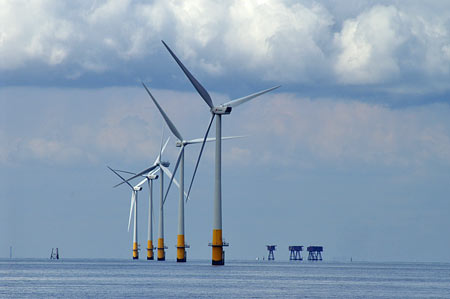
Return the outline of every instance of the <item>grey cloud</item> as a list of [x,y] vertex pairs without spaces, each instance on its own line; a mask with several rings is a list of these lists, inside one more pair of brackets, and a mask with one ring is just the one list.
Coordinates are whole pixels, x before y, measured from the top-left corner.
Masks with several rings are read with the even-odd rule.
[[450,162],[450,124],[447,119],[449,108],[444,104],[437,104],[399,109],[394,109],[383,106],[353,101],[302,98],[291,94],[278,94],[267,101],[263,101],[247,110],[244,117],[248,133],[257,139],[258,149],[252,148],[252,155],[266,164],[283,157],[284,164],[310,167],[316,163],[320,164],[341,165],[345,168],[355,165],[365,165],[369,167],[418,167],[439,161],[447,166]]
[[[448,120],[449,108],[444,103],[397,109],[355,101],[320,99],[308,99],[287,93],[272,93],[239,108],[224,123],[225,135],[250,135],[231,144],[230,151],[223,154],[230,158],[231,163],[246,162],[251,157],[254,164],[269,165],[282,156],[284,165],[296,165],[300,167],[315,167],[324,163],[358,165],[373,167],[415,167],[436,162],[446,165],[450,164],[450,124]],[[5,116],[0,135],[3,146],[0,152],[1,163],[7,163],[12,160],[19,162],[29,158],[57,163],[82,161],[93,163],[105,158],[131,161],[135,163],[146,159],[158,150],[160,140],[162,120],[141,88],[112,88],[87,90],[67,89],[32,89],[4,88],[1,96],[6,99],[16,97],[16,102],[1,101]],[[153,91],[186,139],[201,137],[208,121],[208,111],[195,93],[184,93],[161,90]],[[38,103],[23,111],[20,107],[32,96],[39,98]],[[13,116],[20,112],[23,117],[20,121]]]

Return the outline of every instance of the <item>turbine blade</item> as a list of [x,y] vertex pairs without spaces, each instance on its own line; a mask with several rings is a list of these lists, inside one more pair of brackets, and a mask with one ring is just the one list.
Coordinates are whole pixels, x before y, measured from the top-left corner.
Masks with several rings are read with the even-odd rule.
[[206,90],[195,78],[183,64],[172,51],[162,39],[162,42],[171,55],[183,71],[193,85],[197,91],[209,107],[213,109],[214,105],[211,98],[209,94]]
[[212,114],[212,116],[206,132],[204,137],[203,141],[199,154],[194,171],[186,197],[186,201],[188,200],[190,193],[194,180],[198,167],[202,154],[211,126],[215,116],[215,114]]
[[253,94],[240,98],[230,101],[221,105],[221,106],[228,107],[235,107],[240,105],[254,98],[271,91],[280,87],[281,86],[277,86],[270,88]]
[[[185,144],[193,144],[202,143],[204,139],[205,138],[196,138],[198,139],[193,139],[185,142]],[[236,136],[222,137],[221,141],[222,140],[235,139],[240,138],[244,138],[249,136],[243,135],[240,136]],[[209,137],[211,138],[207,138],[206,141],[207,142],[215,141],[217,139],[214,137]]]
[[160,160],[161,155],[162,151],[163,144],[164,134],[164,123],[162,126],[161,133],[160,150],[160,151],[154,163],[155,166]]
[[[161,168],[168,177],[171,178],[173,177],[171,171],[167,168],[163,166]],[[179,188],[180,188],[180,184],[178,182],[174,177],[173,179],[173,183]],[[187,194],[185,191],[184,194],[187,200]],[[165,202],[165,198],[163,201],[163,205]]]
[[138,188],[142,186],[147,180],[147,178],[145,178],[139,182],[135,187],[139,187]]
[[135,202],[135,192],[133,189],[132,194],[130,206],[129,220],[128,225],[128,233],[130,228],[131,223],[132,213],[133,213],[133,209]]
[[177,159],[176,163],[174,168],[173,175],[171,178],[167,188],[166,193],[164,197],[163,202],[164,203],[166,199],[170,189],[172,183],[178,167],[181,159],[181,156],[184,150],[184,146],[181,146]]
[[157,107],[157,108],[160,112],[169,128],[174,135],[181,141],[183,141],[183,138],[173,123],[159,104],[150,92],[146,85],[142,82],[142,84],[151,98],[154,103]]
[[149,171],[149,175],[153,175],[159,171],[159,166],[150,172]]
[[163,144],[163,137],[161,140],[161,144],[160,151],[157,157],[154,162],[154,165],[157,165],[159,163],[161,156],[161,155],[164,151],[170,138],[171,137],[169,137],[164,145]]
[[[160,165],[161,170],[171,179],[169,180],[173,180],[173,176],[169,169],[162,165]],[[165,202],[165,196],[163,200],[163,206]],[[162,173],[161,175],[163,175]]]
[[113,169],[117,172],[125,173],[135,175],[137,174],[135,173],[123,170],[115,169]]
[[170,136],[169,136],[166,141],[161,151],[161,154],[165,152],[164,151],[170,139]]
[[116,174],[121,180],[122,178],[123,183],[122,181],[121,183],[114,186],[115,187],[116,187],[124,183],[126,183],[131,187],[129,188],[133,189],[133,187],[129,182],[128,184],[128,180],[126,180],[118,173],[114,170],[108,166],[107,166],[110,170]]
[[229,140],[234,139],[245,138],[249,136],[247,135],[240,135],[236,136],[230,136],[220,138],[223,140]]
[[[122,178],[123,180],[124,181],[114,186],[115,187],[116,187],[124,183],[126,183],[132,188],[133,188],[129,182],[131,180],[135,179],[135,178],[147,173],[151,171],[157,167],[159,165],[154,165],[142,171],[137,174],[126,180]],[[119,177],[120,175],[116,173]],[[113,171],[115,170],[110,169]]]

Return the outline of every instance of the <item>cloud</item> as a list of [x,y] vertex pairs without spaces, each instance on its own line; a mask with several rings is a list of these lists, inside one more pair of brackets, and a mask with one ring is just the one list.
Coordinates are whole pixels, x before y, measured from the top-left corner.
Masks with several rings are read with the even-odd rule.
[[[237,135],[248,135],[248,137],[226,142],[224,156],[229,164],[241,164],[251,160],[252,165],[270,165],[274,163],[304,168],[316,168],[323,165],[348,169],[355,167],[418,167],[435,163],[446,165],[450,164],[450,108],[444,104],[434,104],[398,109],[357,101],[320,98],[310,99],[287,93],[272,93],[241,106],[224,119],[224,136]],[[120,161],[124,163],[150,163],[159,150],[162,120],[145,93],[139,88],[113,88],[85,90],[36,88],[28,90],[10,88],[3,91],[2,104],[5,122],[0,133],[0,139],[4,145],[0,152],[1,163],[21,162],[28,158],[49,163],[97,163],[101,161]],[[196,94],[154,89],[153,92],[185,138],[189,139],[203,136],[209,117],[208,110]],[[32,95],[40,99],[37,105],[24,110],[22,101],[27,101]],[[168,159],[176,154],[176,149],[170,147],[167,151]],[[13,96],[17,99],[14,103],[5,100]],[[18,112],[22,113],[22,118],[11,117]]]
[[[1,115],[0,140],[3,145],[0,149],[0,163],[19,163],[27,159],[40,160],[47,163],[96,163],[110,159],[117,159],[125,161],[143,161],[152,162],[159,151],[163,121],[143,88],[68,89],[52,88],[12,88],[0,88],[0,104],[2,108]],[[208,113],[201,117],[206,111],[197,95],[164,90],[152,90],[153,94],[160,102],[186,139],[198,138],[202,136],[209,117]],[[194,135],[186,127],[196,129],[199,135]],[[165,128],[165,139],[169,136],[168,128]],[[169,148],[166,153],[172,154]],[[173,136],[171,142],[175,142]]]
[[369,167],[416,167],[439,161],[447,165],[450,160],[450,124],[447,119],[450,109],[446,104],[438,104],[402,109],[393,109],[384,106],[352,101],[301,98],[291,94],[279,94],[267,101],[262,101],[244,113],[245,127],[251,136],[256,136],[258,147],[251,147],[251,156],[263,163],[280,160],[286,165],[293,164],[302,167],[316,167],[324,163],[329,165],[350,168],[354,165],[365,165]]
[[313,76],[317,75],[317,71],[323,69],[327,59],[323,49],[319,46],[330,37],[330,28],[333,24],[333,18],[325,8],[317,3],[309,5],[299,3],[289,4],[276,1],[242,2],[236,1],[230,8],[230,26],[225,34],[224,41],[230,60],[239,59],[240,65],[250,69],[262,71],[264,78],[269,80],[310,81],[308,74]]
[[334,67],[338,82],[345,84],[380,84],[396,82],[407,82],[414,87],[410,77],[418,77],[422,84],[435,84],[424,78],[428,77],[440,81],[448,81],[446,77],[449,73],[450,67],[447,53],[449,34],[447,29],[449,21],[448,15],[442,12],[449,10],[436,7],[431,13],[428,8],[415,4],[408,6],[399,4],[387,6],[376,5],[358,15],[357,17],[345,20],[341,31],[335,33],[334,44],[338,53]]
[[[129,83],[137,78],[149,76],[161,85],[165,82],[159,75],[167,71],[168,56],[159,39],[165,39],[193,72],[201,78],[218,79],[222,86],[225,79],[234,82],[248,81],[254,84],[263,80],[282,82],[296,89],[300,83],[314,89],[320,87],[377,86],[384,91],[413,88],[420,84],[426,90],[433,90],[434,84],[440,84],[445,92],[449,89],[450,49],[448,26],[450,5],[429,5],[422,2],[413,2],[409,5],[399,1],[386,5],[366,1],[347,9],[339,8],[339,4],[327,1],[303,1],[297,2],[268,0],[260,1],[212,1],[198,0],[186,2],[157,0],[150,3],[135,1],[97,1],[87,4],[42,0],[25,4],[19,1],[5,1],[0,4],[0,55],[4,58],[0,62],[6,84],[32,80],[43,81],[64,78],[73,84],[86,80],[85,76],[94,75],[97,84],[112,85],[127,76]],[[29,77],[46,72],[48,76]]]
[[67,43],[71,42],[73,39],[74,24],[63,17],[58,17],[57,14],[63,7],[56,2],[44,1],[2,1],[0,12],[0,54],[3,58],[0,62],[0,69],[6,70],[22,67],[31,61],[39,61],[51,65],[56,65],[62,63],[69,54],[70,50]]
[[54,162],[67,161],[76,158],[81,154],[80,150],[76,148],[70,147],[59,141],[53,140],[46,140],[42,138],[31,138],[28,143],[27,147],[36,159],[51,160],[56,161]]
[[367,12],[362,13],[356,19],[346,20],[343,25],[341,32],[335,34],[335,43],[339,52],[335,66],[336,74],[340,82],[353,84],[386,82],[398,76],[400,70],[396,58],[395,52],[405,41],[405,37],[401,35],[401,18],[398,10],[394,7],[375,6]]

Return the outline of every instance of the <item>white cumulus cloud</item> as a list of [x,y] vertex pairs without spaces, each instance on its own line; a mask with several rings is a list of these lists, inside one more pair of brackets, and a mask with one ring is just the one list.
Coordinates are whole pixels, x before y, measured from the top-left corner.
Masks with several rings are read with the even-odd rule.
[[62,63],[66,58],[70,51],[70,44],[73,42],[74,24],[67,19],[63,11],[64,7],[61,3],[53,1],[39,0],[34,1],[2,1],[0,4],[0,55],[2,58],[0,61],[0,69],[12,69],[21,67],[30,61],[38,61],[53,65]]
[[415,87],[419,79],[423,85],[432,85],[437,82],[448,87],[450,64],[449,39],[450,5],[443,3],[438,5],[421,2],[393,2],[388,5],[366,1],[347,9],[326,1],[277,1],[273,0],[241,1],[234,0],[222,1],[193,0],[185,2],[156,0],[151,2],[106,0],[87,3],[64,2],[52,0],[0,1],[0,70],[19,74],[26,79],[31,68],[56,70],[70,80],[76,80],[85,74],[94,73],[108,77],[123,76],[125,71],[131,78],[143,75],[128,65],[149,65],[149,70],[164,68],[160,55],[167,55],[160,42],[163,38],[195,74],[235,79],[239,77],[282,82],[333,86],[340,85],[381,85],[385,84]]
[[400,70],[396,53],[395,53],[406,39],[402,32],[402,20],[399,12],[394,6],[375,6],[369,11],[361,14],[357,18],[345,21],[341,32],[335,34],[335,43],[339,52],[335,66],[336,74],[340,82],[353,84],[386,82],[397,76]]

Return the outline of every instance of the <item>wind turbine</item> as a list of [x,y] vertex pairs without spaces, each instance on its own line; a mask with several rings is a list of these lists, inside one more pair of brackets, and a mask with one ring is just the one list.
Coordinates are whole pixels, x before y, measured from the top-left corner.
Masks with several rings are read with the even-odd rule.
[[223,246],[226,246],[223,241],[222,236],[222,208],[221,173],[221,148],[222,134],[221,121],[222,115],[230,114],[233,108],[238,106],[254,98],[271,91],[279,87],[277,86],[240,98],[215,106],[209,94],[206,90],[189,71],[177,57],[164,41],[161,41],[183,71],[194,87],[209,107],[212,115],[205,135],[188,192],[188,197],[191,189],[206,140],[211,126],[215,116],[217,116],[216,121],[216,132],[215,167],[215,180],[214,203],[213,225],[212,250],[212,265],[224,265],[224,257]]
[[128,232],[130,227],[132,214],[134,213],[133,234],[133,259],[137,259],[139,258],[138,247],[137,224],[137,209],[138,191],[142,191],[142,184],[145,183],[145,180],[141,182],[135,186],[133,186],[128,182],[117,172],[108,166],[107,166],[110,170],[116,174],[124,182],[131,188],[132,192],[130,207],[130,212],[128,226]]
[[[145,84],[142,81],[142,84],[146,90],[155,105],[160,112],[167,125],[173,134],[178,140],[176,144],[180,149],[174,169],[174,177],[179,165],[180,167],[180,189],[178,221],[177,250],[177,262],[186,262],[186,253],[185,249],[187,245],[185,244],[184,213],[184,196],[185,198],[184,189],[184,150],[185,146],[192,144],[197,144],[203,142],[203,138],[189,140],[185,140],[180,133],[176,127],[151,93]],[[245,136],[233,136],[231,137],[222,137],[223,140],[243,137]],[[172,184],[172,179],[168,186],[164,200],[164,202]],[[214,141],[216,138],[207,138],[206,142],[207,141]]]

